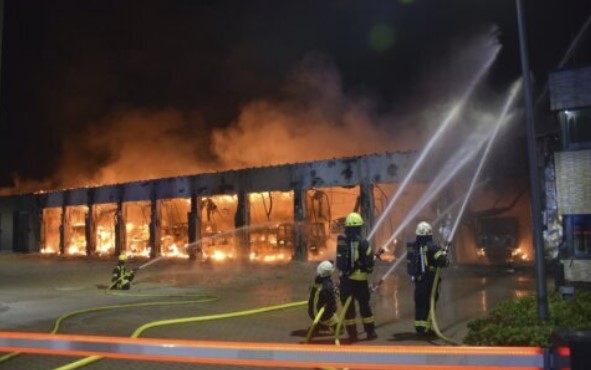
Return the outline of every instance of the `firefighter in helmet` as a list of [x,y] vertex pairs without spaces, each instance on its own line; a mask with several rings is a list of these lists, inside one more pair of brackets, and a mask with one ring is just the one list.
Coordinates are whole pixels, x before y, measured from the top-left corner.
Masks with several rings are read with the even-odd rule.
[[336,313],[337,309],[334,284],[331,277],[335,269],[333,262],[328,260],[324,260],[317,267],[317,274],[311,289],[308,304],[308,311],[309,317],[313,320],[321,309],[324,306],[324,311],[320,319],[320,329],[328,330],[331,334],[335,332],[337,321]]
[[126,264],[127,256],[121,253],[118,258],[118,262],[113,271],[112,276],[111,282],[112,282],[111,288],[119,290],[130,290],[130,285],[134,278],[137,268],[129,269]]
[[[407,246],[407,271],[413,280],[415,287],[414,293],[415,307],[415,319],[414,324],[417,334],[421,336],[428,336],[432,335],[431,327],[430,304],[430,298],[437,268],[447,267],[449,263],[447,257],[447,245],[444,249],[433,241],[431,225],[424,221],[418,223],[416,230],[416,238],[414,242],[409,242]],[[438,298],[438,292],[435,292],[435,303]]]
[[344,325],[351,342],[358,340],[356,320],[355,300],[358,304],[363,324],[368,340],[376,339],[374,316],[369,303],[370,299],[370,293],[368,281],[368,275],[373,271],[374,263],[374,254],[367,240],[362,237],[363,218],[357,213],[353,212],[346,217],[344,235],[339,235],[337,239],[337,266],[339,270],[340,284],[339,288],[341,301],[344,305],[349,297],[353,299],[345,313]]

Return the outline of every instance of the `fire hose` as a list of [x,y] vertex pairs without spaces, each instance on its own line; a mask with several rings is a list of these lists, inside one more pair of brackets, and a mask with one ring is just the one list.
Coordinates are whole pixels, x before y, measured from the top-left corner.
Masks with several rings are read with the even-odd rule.
[[[186,298],[190,297],[199,299],[178,301],[156,302],[148,302],[114,305],[104,306],[72,311],[65,314],[56,319],[50,334],[56,334],[59,330],[61,325],[66,319],[83,314],[94,312],[105,311],[124,308],[137,307],[148,307],[170,305],[180,305],[193,304],[214,301],[218,300],[219,298],[211,295],[187,294],[168,294],[164,295],[146,294],[123,294],[125,293],[113,294],[110,290],[115,283],[114,283],[104,291],[105,294],[133,296],[140,297],[164,297],[171,298],[175,297]],[[4,362],[21,354],[20,352],[12,352],[0,357],[0,363]]]
[[[343,321],[344,321],[345,314],[352,301],[352,296],[349,296],[346,300],[345,304],[343,305],[341,313],[338,317],[334,335],[335,335],[335,344],[340,347],[340,335]],[[305,343],[310,343],[313,332],[325,311],[324,305],[319,311],[315,317],[307,333]],[[322,370],[337,370],[334,368],[322,368]],[[342,370],[348,370],[347,368]]]
[[[56,319],[50,334],[56,334],[59,330],[61,325],[66,319],[83,314],[94,312],[104,311],[116,309],[135,307],[148,307],[168,305],[180,305],[200,303],[218,300],[219,298],[210,295],[192,294],[154,294],[130,293],[116,292],[112,289],[124,277],[122,277],[114,282],[104,290],[104,294],[116,296],[146,297],[159,298],[199,298],[190,300],[158,302],[147,302],[104,306],[72,311],[61,316]],[[0,357],[0,363],[4,362],[21,354],[20,352],[12,352]],[[144,264],[135,269],[136,271],[144,268],[162,259],[164,257],[159,257]]]
[[[174,319],[154,321],[143,325],[138,328],[132,333],[131,338],[137,338],[144,332],[149,329],[162,326],[216,320],[237,317],[246,316],[261,313],[298,307],[307,304],[307,301],[300,301],[291,303],[278,305],[243,311],[222,314],[202,316]],[[54,369],[52,370],[71,370],[79,368],[101,360],[104,357],[98,356],[90,356]]]
[[[104,290],[104,294],[119,296],[148,297],[178,297],[183,298],[192,297],[200,299],[178,301],[156,302],[147,302],[115,305],[96,307],[68,312],[57,319],[56,320],[50,334],[56,334],[59,330],[60,326],[66,319],[87,313],[111,310],[114,309],[174,305],[182,305],[215,301],[220,298],[210,295],[178,294],[150,294],[114,292],[112,289],[119,281],[115,281]],[[299,301],[280,305],[260,308],[256,309],[223,314],[193,317],[156,321],[145,324],[136,329],[130,337],[137,338],[145,331],[151,328],[168,325],[215,320],[250,315],[301,306],[307,304],[307,301]],[[90,356],[54,369],[59,370],[76,369],[98,361],[103,358],[99,356]],[[20,352],[12,352],[0,357],[0,364],[23,353]],[[136,271],[144,268],[158,261],[163,258],[157,258],[135,269]]]
[[[441,268],[437,267],[435,275],[434,280],[430,295],[430,300],[429,313],[428,317],[432,323],[433,329],[435,333],[438,337],[444,341],[454,345],[461,345],[462,343],[456,341],[446,336],[440,331],[436,316],[436,298],[439,286],[441,272]],[[392,265],[377,283],[370,287],[374,293],[385,280],[400,264],[405,258],[408,252],[406,252],[400,256],[396,262]],[[446,250],[448,247],[450,242],[446,242]]]
[[454,345],[462,345],[462,343],[456,341],[444,335],[440,330],[437,322],[436,315],[436,298],[440,280],[441,268],[438,267],[435,274],[434,281],[431,291],[430,298],[430,303],[429,318],[432,324],[433,330],[438,337],[444,341]]

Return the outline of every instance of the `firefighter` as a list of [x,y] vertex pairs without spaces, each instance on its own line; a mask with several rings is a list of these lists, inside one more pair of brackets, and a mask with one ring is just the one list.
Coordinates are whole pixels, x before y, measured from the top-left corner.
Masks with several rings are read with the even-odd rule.
[[345,233],[337,237],[337,267],[339,271],[340,284],[339,288],[341,301],[344,305],[348,297],[353,298],[345,314],[344,324],[351,343],[358,340],[356,321],[355,300],[358,304],[363,324],[368,340],[372,340],[377,338],[375,327],[374,317],[369,303],[370,299],[370,293],[368,281],[368,275],[373,271],[374,263],[374,254],[367,240],[363,238],[361,234],[363,223],[362,217],[358,213],[352,212],[345,218]]
[[[419,336],[430,336],[434,334],[431,330],[430,303],[431,293],[435,278],[436,269],[439,268],[447,267],[449,263],[447,257],[447,246],[443,248],[434,242],[432,236],[432,229],[429,223],[422,221],[417,224],[416,233],[416,238],[414,242],[409,242],[407,246],[407,271],[414,283],[415,317],[414,325],[416,331]],[[438,298],[438,292],[436,292],[435,303]]]
[[330,334],[334,334],[337,323],[337,318],[336,314],[337,308],[334,284],[331,277],[335,268],[333,262],[328,260],[324,260],[317,267],[317,274],[310,291],[310,295],[308,303],[308,311],[309,317],[313,320],[323,306],[325,309],[320,320],[320,328],[323,329],[328,330]]
[[134,279],[137,268],[129,269],[126,264],[127,256],[121,253],[118,258],[118,263],[115,267],[112,274],[111,285],[112,289],[123,290],[129,290],[131,283]]

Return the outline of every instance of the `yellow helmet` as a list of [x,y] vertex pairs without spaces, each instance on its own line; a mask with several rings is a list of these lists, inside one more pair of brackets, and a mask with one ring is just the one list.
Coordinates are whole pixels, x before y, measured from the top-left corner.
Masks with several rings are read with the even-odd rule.
[[355,227],[362,226],[364,222],[362,216],[355,212],[352,212],[346,217],[345,224],[346,227]]
[[122,262],[126,262],[127,258],[128,257],[124,254],[120,254],[118,258],[118,260]]

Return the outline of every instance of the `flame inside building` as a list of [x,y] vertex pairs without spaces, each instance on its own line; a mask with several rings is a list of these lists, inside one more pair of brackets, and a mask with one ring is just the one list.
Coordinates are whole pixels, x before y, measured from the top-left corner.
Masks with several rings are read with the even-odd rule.
[[[289,262],[293,259],[308,260],[335,259],[337,235],[344,231],[345,218],[351,211],[359,212],[365,220],[365,231],[370,232],[400,186],[400,174],[392,168],[407,168],[412,158],[409,153],[384,154],[191,176],[36,194],[32,195],[30,215],[40,214],[38,248],[29,250],[53,255],[110,257],[124,254],[141,258],[193,258],[219,263],[235,260],[248,260],[259,263]],[[521,211],[527,209],[527,197],[516,197],[508,208],[499,203],[500,194],[481,190],[457,231],[454,256],[458,262],[484,263],[501,258],[527,262],[531,259],[530,242],[525,237],[530,231],[525,228],[514,229],[515,223],[527,216]],[[404,189],[394,206],[381,221],[371,241],[375,249],[385,246],[388,252],[382,258],[390,261],[403,254],[406,241],[414,237],[414,227],[419,219],[433,222],[435,236],[440,241],[449,218],[442,217],[445,208],[464,193],[452,190],[446,194],[440,194],[411,220],[406,219],[410,209],[416,204],[429,186],[429,178],[419,178]],[[389,245],[383,245],[396,231],[398,235]],[[35,218],[31,216],[33,229]]]
[[[312,260],[328,254],[334,255],[336,233],[342,232],[345,215],[354,209],[358,195],[358,188],[331,188],[322,190],[310,190],[306,192],[307,221],[301,226],[294,223],[294,192],[272,192],[252,193],[248,195],[250,223],[246,230],[248,236],[249,260],[265,262],[290,261],[294,252],[294,232],[296,227],[301,227],[305,235]],[[89,206],[54,207],[44,209],[42,217],[43,233],[41,252],[47,254],[112,256],[116,254],[117,204],[102,204],[92,206],[94,228],[87,227]],[[238,254],[236,245],[240,230],[235,229],[235,219],[238,208],[238,195],[219,195],[201,198],[201,239],[195,242],[204,259],[219,261],[236,258]],[[159,214],[160,232],[160,256],[189,258],[189,223],[191,204],[190,198],[158,200],[156,209]],[[151,257],[150,228],[152,217],[152,204],[148,201],[122,203],[121,221],[125,226],[122,232],[122,246],[119,252],[130,256]],[[94,241],[94,249],[87,248],[87,232]],[[63,238],[63,248],[59,247]]]

